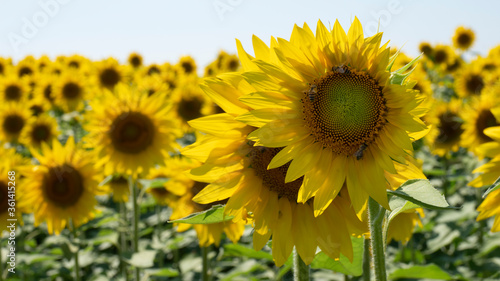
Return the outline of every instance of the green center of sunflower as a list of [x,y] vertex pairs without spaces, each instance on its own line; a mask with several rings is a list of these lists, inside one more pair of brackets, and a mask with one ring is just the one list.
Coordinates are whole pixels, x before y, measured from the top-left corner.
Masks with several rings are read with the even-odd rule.
[[355,71],[346,66],[336,68],[314,81],[308,92],[304,93],[305,97],[302,99],[304,111],[304,119],[316,141],[331,149],[337,154],[352,155],[362,146],[368,146],[373,142],[384,125],[388,109],[382,91],[382,87],[371,77],[365,73]]
[[10,85],[6,87],[5,92],[5,99],[8,101],[19,101],[21,98],[21,89],[16,85]]
[[2,181],[0,181],[0,214],[6,213],[9,207],[8,204],[8,186],[6,182]]
[[268,165],[274,157],[282,148],[269,148],[256,146],[252,148],[251,152],[249,153],[249,157],[251,160],[251,167],[255,170],[255,174],[262,179],[262,182],[264,186],[277,193],[279,198],[286,197],[291,202],[297,202],[297,198],[300,187],[302,185],[303,177],[300,178],[292,182],[285,183],[285,178],[290,162],[284,165],[273,169],[267,169]]
[[120,74],[115,69],[110,67],[105,69],[100,73],[99,77],[101,84],[102,85],[108,88],[113,88],[120,80]]
[[439,121],[438,130],[439,128],[439,133],[436,139],[436,143],[445,144],[453,144],[459,140],[463,130],[461,126],[462,122],[460,118],[457,114],[447,111],[442,114],[438,117]]
[[468,47],[472,42],[472,37],[467,33],[462,33],[458,36],[457,40],[458,44],[463,47]]
[[484,129],[491,127],[500,125],[497,121],[495,117],[489,109],[486,109],[481,111],[476,121],[476,131],[478,136],[483,143],[493,141],[490,137],[484,134]]
[[151,120],[151,119],[139,112],[124,112],[114,120],[111,126],[111,130],[109,132],[114,148],[124,153],[131,154],[140,153],[149,147],[153,142],[155,132],[154,125]]
[[84,191],[83,178],[79,172],[71,166],[67,164],[50,168],[44,177],[43,182],[43,190],[46,198],[54,204],[61,207],[70,207],[75,205],[81,197]]
[[184,70],[185,73],[189,74],[193,72],[194,68],[195,67],[191,64],[193,63],[187,62],[183,62],[181,65]]
[[20,133],[25,124],[25,120],[20,116],[16,115],[8,115],[4,120],[3,125],[3,130],[11,134],[16,134]]
[[444,50],[436,50],[435,53],[435,62],[439,64],[439,63],[443,63],[447,61],[448,57],[448,53]]
[[136,68],[142,65],[142,61],[140,57],[136,56],[132,56],[129,60],[130,64],[135,68]]
[[49,140],[51,133],[50,135],[51,130],[50,129],[47,125],[43,124],[37,124],[33,129],[31,135],[32,139],[35,143],[40,144],[41,142],[45,142]]
[[81,87],[77,84],[73,82],[67,82],[63,87],[62,91],[64,98],[69,99],[75,99],[79,97],[80,97],[82,91]]
[[33,71],[31,68],[27,67],[21,67],[18,72],[18,76],[21,77],[22,77],[26,75],[30,75],[34,72]]
[[178,105],[177,110],[178,115],[186,122],[197,118],[202,116],[201,115],[202,102],[199,98],[194,97],[190,98],[182,98]]
[[472,94],[480,94],[481,91],[484,87],[484,82],[482,76],[477,74],[473,74],[469,76],[466,81],[466,87],[468,92]]

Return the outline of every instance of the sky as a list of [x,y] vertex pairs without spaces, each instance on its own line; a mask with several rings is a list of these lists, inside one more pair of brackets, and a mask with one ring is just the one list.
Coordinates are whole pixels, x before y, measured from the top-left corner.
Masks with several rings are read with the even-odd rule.
[[432,0],[355,0],[351,1],[323,0],[296,1],[268,0],[139,0],[0,0],[0,57],[11,57],[16,61],[28,55],[40,56],[44,54],[54,58],[58,55],[82,54],[96,61],[111,56],[124,62],[130,52],[139,52],[147,63],[177,62],[182,55],[191,55],[200,67],[207,65],[221,49],[231,53],[236,53],[235,37],[239,39],[247,51],[252,54],[251,38],[254,34],[268,43],[272,36],[289,39],[294,24],[302,25],[305,21],[314,31],[319,18],[327,27],[332,26],[337,18],[346,31],[355,16],[359,18],[367,35],[374,35],[380,22],[380,31],[384,32],[383,41],[391,40],[390,46],[403,47],[403,51],[411,55],[418,55],[418,43],[425,41],[435,44],[440,43],[449,44],[455,28],[461,25],[474,29],[477,40],[472,50],[484,55],[492,47],[500,43],[500,18],[497,14],[500,9],[500,1],[482,1]]

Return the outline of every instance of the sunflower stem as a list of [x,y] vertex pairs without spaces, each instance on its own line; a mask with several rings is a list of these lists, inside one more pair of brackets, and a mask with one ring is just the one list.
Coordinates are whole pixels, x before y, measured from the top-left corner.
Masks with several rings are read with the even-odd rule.
[[202,279],[203,281],[207,281],[209,280],[208,267],[208,251],[209,253],[208,247],[201,247],[202,255]]
[[77,249],[74,254],[75,270],[75,279],[76,281],[80,281],[81,280],[80,275],[79,258],[78,254],[79,252],[80,246],[77,240],[78,235],[77,234],[77,230],[72,220],[70,220],[70,225],[72,232],[73,244],[75,244],[77,245]]
[[368,202],[369,222],[373,263],[375,271],[375,281],[386,281],[387,279],[385,260],[385,240],[382,234],[383,222],[385,214],[385,209],[380,206],[375,200],[370,197]]
[[[131,195],[132,193],[133,211],[133,238],[134,236],[133,243],[133,252],[136,253],[138,252],[139,237],[138,228],[138,221],[139,217],[138,214],[137,193],[137,189],[135,179],[134,181],[132,177],[129,178],[129,183],[130,187],[132,190]],[[134,271],[135,273],[135,280],[138,281],[140,280],[140,272],[138,267],[135,267]]]
[[293,265],[294,281],[305,281],[309,280],[309,266],[304,263],[297,251],[294,247],[293,254]]
[[363,273],[362,280],[365,281],[370,281],[371,277],[371,263],[370,248],[371,240],[369,239],[364,239],[364,243],[363,262]]
[[121,228],[120,229],[120,267],[125,280],[128,281],[128,272],[126,263],[123,260],[123,253],[127,251],[127,239],[126,235],[127,219],[126,206],[124,202],[120,202],[119,204],[120,208],[120,214],[121,218],[120,223]]

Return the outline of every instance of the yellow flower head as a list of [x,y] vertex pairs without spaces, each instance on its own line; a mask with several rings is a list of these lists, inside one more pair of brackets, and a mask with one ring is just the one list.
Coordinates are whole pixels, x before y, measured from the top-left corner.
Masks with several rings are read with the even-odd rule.
[[421,42],[419,45],[419,51],[425,55],[427,57],[433,56],[432,55],[433,49],[429,42]]
[[13,142],[17,141],[22,131],[31,115],[30,110],[24,104],[14,103],[9,103],[7,104],[0,105],[0,141],[7,142]]
[[19,142],[34,150],[37,150],[41,148],[41,144],[45,143],[49,145],[52,144],[53,140],[56,139],[59,134],[57,127],[57,123],[55,119],[48,115],[41,115],[34,118],[29,119],[27,123],[20,136]]
[[453,39],[453,43],[454,47],[458,49],[465,50],[469,49],[473,44],[475,39],[475,35],[473,31],[471,29],[460,26],[455,31],[455,33],[452,39]]
[[141,55],[137,53],[134,52],[129,55],[128,60],[127,60],[130,65],[135,69],[140,68],[143,64],[143,59]]
[[23,103],[28,97],[30,90],[29,86],[26,79],[21,79],[14,75],[8,75],[4,77],[0,76],[0,102],[4,103],[13,102]]

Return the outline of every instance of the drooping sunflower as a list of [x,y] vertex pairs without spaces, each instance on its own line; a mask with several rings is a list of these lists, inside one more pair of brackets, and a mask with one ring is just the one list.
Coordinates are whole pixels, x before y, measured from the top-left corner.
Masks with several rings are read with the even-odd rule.
[[[256,128],[238,121],[234,118],[252,109],[238,100],[256,90],[239,73],[221,75],[216,78],[205,79],[201,87],[226,113],[212,115],[189,121],[190,125],[204,133],[195,143],[185,148],[182,153],[205,164],[190,171],[190,178],[198,182],[209,184],[192,199],[198,204],[208,204],[227,200],[225,213],[234,216],[234,222],[246,221],[251,222],[255,230],[253,235],[254,249],[260,250],[272,236],[273,259],[279,267],[287,260],[294,246],[303,260],[309,264],[314,257],[318,246],[332,258],[338,258],[341,253],[352,260],[352,249],[350,234],[360,235],[367,232],[366,225],[358,219],[349,199],[346,187],[319,216],[315,216],[314,207],[317,204],[323,205],[332,201],[326,194],[333,192],[328,188],[336,185],[338,178],[328,177],[329,174],[338,172],[338,167],[333,166],[331,154],[321,154],[318,161],[328,169],[316,170],[315,176],[309,178],[301,177],[286,184],[285,177],[289,168],[289,164],[268,170],[269,165],[275,156],[290,152],[290,148],[276,147],[264,147],[246,139]],[[302,203],[296,203],[301,194],[301,186],[309,184],[322,186],[328,187],[318,192],[315,198]],[[277,102],[280,106],[287,103]]]
[[[352,203],[359,217],[366,209],[369,196],[390,210],[387,199],[384,171],[395,172],[393,161],[405,162],[405,150],[412,150],[412,140],[422,137],[426,131],[426,127],[417,114],[422,110],[417,108],[422,101],[410,85],[403,83],[393,84],[389,67],[390,51],[386,44],[381,47],[382,32],[364,39],[361,23],[356,17],[346,35],[337,20],[331,32],[319,21],[315,36],[307,25],[302,28],[295,26],[290,42],[280,38],[272,40],[270,48],[254,36],[255,59],[247,54],[238,41],[238,52],[245,72],[241,75],[257,90],[240,99],[255,110],[237,117],[241,121],[259,128],[248,135],[256,145],[268,147],[286,147],[269,163],[269,168],[277,168],[291,161],[286,178],[287,183],[304,176],[304,183],[300,189],[298,202],[304,203],[316,195],[314,208],[316,217],[323,212],[345,184],[348,189]],[[332,184],[310,184],[319,172],[336,179]],[[326,165],[320,161],[323,156],[332,165]]]
[[461,50],[466,50],[470,48],[473,44],[475,39],[475,35],[473,31],[471,29],[460,26],[455,31],[455,33],[452,39],[454,47]]
[[[207,204],[199,204],[192,201],[193,197],[197,195],[207,184],[190,179],[186,174],[189,169],[200,165],[195,161],[191,161],[185,158],[174,157],[166,161],[166,164],[169,168],[165,170],[166,176],[170,179],[165,185],[166,194],[177,197],[177,200],[168,200],[173,210],[170,220],[173,220],[185,217],[193,213],[208,210],[213,205],[224,203],[223,201],[218,201]],[[219,247],[222,233],[226,233],[227,237],[235,244],[243,234],[245,222],[241,221],[235,222],[227,221],[225,222],[210,224],[202,224],[192,225],[175,223],[178,232],[183,232],[191,228],[191,225],[195,230],[201,247],[207,247],[213,244]]]
[[177,146],[175,139],[181,135],[177,124],[170,112],[171,108],[170,104],[166,103],[163,97],[154,95],[150,97],[145,93],[138,92],[126,84],[118,84],[113,92],[105,90],[90,102],[91,110],[86,113],[85,118],[89,122],[83,126],[90,133],[85,137],[88,147],[94,147],[100,159],[97,164],[104,167],[104,173],[108,175],[114,174],[137,175],[147,170],[157,163],[163,162],[163,158],[168,157],[168,152],[173,151]]
[[498,85],[496,88],[492,88],[483,95],[477,97],[467,104],[462,114],[462,119],[464,120],[463,129],[464,130],[461,145],[466,148],[467,148],[481,158],[484,156],[479,154],[477,149],[479,145],[488,142],[492,142],[491,138],[484,134],[484,129],[491,127],[500,126],[500,110],[494,109],[496,107],[500,106],[500,97],[498,94],[499,89]]
[[4,103],[9,102],[17,102],[21,103],[27,99],[30,89],[28,84],[26,80],[21,79],[14,75],[9,75],[4,77],[0,78],[0,102]]
[[52,90],[53,95],[55,99],[55,104],[59,107],[65,112],[80,111],[84,108],[84,101],[88,99],[88,91],[84,83],[85,79],[78,72],[74,71],[67,70],[53,85]]
[[[498,178],[500,174],[500,126],[495,127],[491,127],[484,130],[484,133],[494,141],[486,143],[479,146],[478,149],[483,156],[492,158],[489,162],[479,167],[472,172],[481,174],[479,176],[469,183],[469,185],[477,188],[493,184]],[[477,209],[480,213],[477,219],[478,221],[495,216],[494,222],[491,231],[496,232],[500,231],[500,190],[496,190],[487,195],[487,196]],[[500,108],[496,109],[500,110]]]
[[7,104],[0,105],[0,141],[7,142],[15,142],[19,137],[22,131],[31,115],[29,108],[22,104],[16,103],[9,103]]
[[48,115],[44,114],[37,117],[29,119],[26,124],[24,129],[23,129],[19,139],[19,142],[34,150],[37,150],[41,148],[41,144],[45,143],[49,145],[52,144],[53,140],[56,139],[59,133],[56,120],[52,117]]
[[443,156],[452,151],[457,151],[460,145],[461,136],[464,131],[462,127],[463,121],[460,115],[461,105],[461,101],[453,98],[449,103],[441,101],[436,101],[433,108],[425,118],[426,124],[431,125],[431,129],[425,138],[430,147],[432,152],[437,155]]
[[127,61],[134,69],[140,68],[143,64],[143,59],[141,55],[137,53],[134,52],[130,54]]
[[96,201],[95,195],[97,191],[98,179],[93,163],[94,159],[89,151],[83,150],[76,147],[73,137],[69,137],[64,147],[55,139],[52,144],[52,149],[43,143],[41,153],[35,150],[30,151],[41,164],[27,168],[23,171],[27,178],[19,188],[23,200],[22,204],[34,213],[36,227],[45,221],[50,234],[54,233],[58,235],[68,225],[70,219],[75,227],[76,227],[94,218]]

